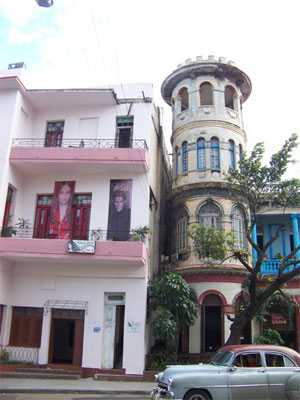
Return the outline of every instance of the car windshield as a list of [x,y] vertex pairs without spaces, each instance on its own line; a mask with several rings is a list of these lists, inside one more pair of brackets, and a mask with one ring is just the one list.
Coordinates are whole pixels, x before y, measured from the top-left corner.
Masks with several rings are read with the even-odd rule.
[[228,351],[218,351],[213,357],[210,361],[209,364],[220,366],[227,366],[229,363],[233,355],[233,353]]

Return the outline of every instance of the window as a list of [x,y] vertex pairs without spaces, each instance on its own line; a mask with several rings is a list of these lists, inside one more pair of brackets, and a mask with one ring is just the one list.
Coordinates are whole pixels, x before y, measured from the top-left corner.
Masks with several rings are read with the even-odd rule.
[[133,129],[133,117],[117,117],[117,147],[120,148],[128,148],[132,147]]
[[200,104],[201,106],[206,105],[213,105],[213,95],[212,86],[209,82],[205,82],[200,85]]
[[219,231],[221,228],[221,212],[219,208],[213,203],[206,203],[200,208],[198,216],[199,222],[199,224],[208,227],[215,226]]
[[5,207],[4,215],[3,220],[2,226],[4,227],[8,226],[11,217],[10,215],[11,211],[11,207],[13,198],[13,190],[9,185],[7,192]]
[[179,92],[179,96],[181,105],[180,111],[181,109],[181,113],[189,108],[189,97],[187,88],[183,87]]
[[188,219],[188,215],[186,210],[185,209],[181,209],[176,213],[175,232],[175,249],[176,253],[181,253],[183,250],[186,251],[187,243],[187,235]]
[[230,168],[235,169],[236,165],[235,158],[235,145],[233,140],[229,140],[229,148],[230,164]]
[[206,167],[206,152],[205,139],[203,138],[201,138],[197,140],[197,168],[200,169],[205,169]]
[[261,357],[259,353],[244,353],[237,356],[232,364],[238,367],[249,368],[257,367],[261,367],[262,366]]
[[10,337],[9,345],[12,346],[32,347],[36,348],[40,347],[43,313],[43,308],[17,307],[13,307],[13,312],[12,317]]
[[235,89],[231,86],[226,86],[225,89],[225,107],[229,108],[233,110],[236,110],[236,106],[235,101],[236,93]]
[[89,228],[90,216],[91,203],[92,195],[90,194],[75,194],[72,207],[72,239],[84,240],[88,239]]
[[47,123],[47,127],[45,143],[45,147],[60,147],[62,146],[62,142],[64,127],[64,121],[57,121],[55,122],[49,122]]
[[[90,211],[92,198],[92,194],[74,194],[72,209],[72,220],[71,224],[72,228],[72,239],[87,240],[88,236],[90,216]],[[33,237],[36,238],[52,238],[49,234],[50,216],[52,199],[52,195],[38,195],[34,228]]]
[[245,216],[243,211],[240,206],[236,206],[233,208],[232,215],[232,231],[234,234],[236,238],[235,246],[236,248],[241,249],[245,248]]
[[210,151],[211,165],[211,169],[214,170],[219,170],[220,168],[220,163],[219,146],[219,142],[218,138],[214,137],[210,139]]
[[175,168],[176,176],[180,175],[179,174],[178,168],[179,166],[179,152],[178,147],[176,147],[175,152]]
[[187,173],[188,171],[188,153],[187,142],[184,142],[182,145],[182,173]]
[[239,144],[239,161],[241,161],[243,153],[243,149],[241,144]]

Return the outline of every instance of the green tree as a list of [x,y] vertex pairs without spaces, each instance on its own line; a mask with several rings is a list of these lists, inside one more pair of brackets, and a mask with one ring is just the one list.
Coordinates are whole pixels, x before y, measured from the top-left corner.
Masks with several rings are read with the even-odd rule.
[[148,308],[151,313],[150,322],[154,336],[157,338],[168,340],[173,339],[175,343],[176,353],[178,350],[179,340],[179,336],[182,329],[183,325],[189,326],[193,325],[199,312],[197,301],[197,297],[188,284],[181,276],[173,273],[168,273],[157,281],[150,285],[148,295]]
[[300,180],[296,178],[283,179],[289,165],[292,161],[292,152],[297,146],[298,135],[293,134],[284,144],[280,150],[272,156],[268,166],[263,165],[264,143],[258,143],[254,148],[249,157],[244,153],[239,164],[239,169],[231,169],[227,175],[229,192],[232,198],[237,202],[244,204],[248,209],[252,221],[246,228],[247,239],[258,255],[251,264],[242,254],[236,253],[235,255],[246,269],[248,273],[247,284],[249,295],[249,302],[235,317],[231,325],[231,334],[226,344],[235,344],[239,343],[241,333],[246,324],[260,311],[266,301],[289,280],[300,274],[300,261],[296,254],[300,249],[300,245],[280,260],[278,272],[263,290],[259,290],[258,283],[261,279],[261,268],[268,249],[280,235],[284,225],[279,226],[274,234],[261,249],[252,238],[252,232],[256,225],[259,214],[268,209],[279,208],[285,212],[286,208],[300,207]]

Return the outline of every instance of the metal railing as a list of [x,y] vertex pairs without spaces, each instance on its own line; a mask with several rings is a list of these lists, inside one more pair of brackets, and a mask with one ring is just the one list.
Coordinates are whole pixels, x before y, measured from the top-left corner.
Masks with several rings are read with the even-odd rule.
[[38,364],[38,356],[39,348],[35,348],[19,347],[4,345],[0,345],[0,361],[3,363],[17,362],[26,363]]
[[27,228],[21,228],[10,226],[6,226],[4,227],[0,227],[0,237],[7,237],[29,239],[31,238],[36,239],[64,239],[83,240],[106,241],[108,240],[113,241],[144,241],[144,237],[139,237],[134,230],[130,231],[119,231],[109,232],[106,230],[98,229],[86,230],[82,230],[78,232],[70,230],[60,230],[60,234],[54,233],[50,233],[49,229]]
[[184,364],[182,365],[191,364],[207,363],[213,355],[212,353],[207,353],[191,354],[187,353],[175,354],[156,354],[146,354],[146,370],[159,370],[163,369],[168,365],[177,365]]
[[44,138],[14,138],[12,141],[12,147],[28,147],[33,148],[48,147],[52,147],[75,148],[123,148],[144,149],[149,150],[145,139],[134,139],[128,141],[128,146],[120,146],[119,140],[113,139],[62,139],[56,141],[55,145],[47,144]]

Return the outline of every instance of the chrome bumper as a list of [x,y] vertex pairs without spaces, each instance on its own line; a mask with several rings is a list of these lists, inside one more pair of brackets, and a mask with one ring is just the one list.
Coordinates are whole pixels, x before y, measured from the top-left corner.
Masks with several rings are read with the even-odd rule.
[[171,399],[175,399],[174,393],[166,389],[162,389],[158,387],[157,387],[152,390],[150,399],[153,400],[160,400]]

